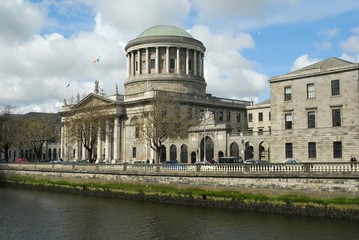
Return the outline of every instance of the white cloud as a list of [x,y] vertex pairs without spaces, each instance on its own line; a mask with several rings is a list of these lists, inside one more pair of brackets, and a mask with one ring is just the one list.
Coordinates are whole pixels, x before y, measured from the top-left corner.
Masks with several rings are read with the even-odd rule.
[[336,36],[340,33],[340,29],[338,28],[323,28],[319,30],[318,35],[321,36],[328,38],[332,38]]
[[19,42],[25,41],[32,37],[33,34],[40,30],[43,25],[44,16],[43,12],[34,5],[26,1],[2,0],[0,6],[0,42],[10,43]]
[[310,58],[309,55],[305,54],[297,58],[294,62],[292,68],[291,66],[291,71],[293,71],[307,66],[315,63],[319,61],[320,61],[320,59]]
[[353,29],[352,30],[352,31],[354,35],[350,36],[348,39],[341,41],[340,40],[340,45],[341,49],[345,52],[342,54],[342,58],[349,61],[354,62],[359,62],[359,26]]
[[321,19],[325,17],[359,8],[359,2],[355,0],[347,0],[344,5],[342,2],[334,0],[317,1],[307,0],[254,0],[250,1],[246,0],[232,0],[212,1],[210,5],[207,0],[193,0],[197,8],[200,21],[206,24],[212,24],[223,28],[236,29],[246,29],[268,25],[304,21],[306,22]]
[[267,77],[255,71],[256,63],[246,59],[241,53],[242,50],[255,47],[255,43],[250,35],[244,33],[228,34],[213,34],[207,26],[196,26],[190,30],[190,31],[193,36],[203,42],[207,49],[205,55],[205,77],[207,84],[207,92],[219,97],[223,97],[241,99],[249,99],[259,95],[268,88]]

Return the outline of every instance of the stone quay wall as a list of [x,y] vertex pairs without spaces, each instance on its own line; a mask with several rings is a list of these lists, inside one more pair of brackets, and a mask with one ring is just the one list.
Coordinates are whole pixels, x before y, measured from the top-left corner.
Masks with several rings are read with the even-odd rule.
[[290,194],[316,196],[331,198],[338,197],[359,197],[359,164],[336,164],[330,163],[289,165],[279,164],[248,165],[240,164],[194,165],[185,165],[145,164],[141,165],[123,164],[76,164],[72,163],[60,164],[39,163],[29,164],[24,164],[2,163],[0,166],[0,176],[15,175],[39,178],[84,182],[96,181],[101,182],[140,184],[158,184],[175,186],[181,188],[199,188],[217,191],[224,190],[233,190],[243,192],[258,193],[276,195],[285,195]]

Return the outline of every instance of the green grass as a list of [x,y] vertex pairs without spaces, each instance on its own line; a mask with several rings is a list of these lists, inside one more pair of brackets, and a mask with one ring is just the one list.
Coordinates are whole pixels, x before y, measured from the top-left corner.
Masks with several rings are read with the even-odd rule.
[[20,176],[8,176],[4,179],[9,182],[13,182],[38,185],[55,186],[73,188],[78,188],[82,189],[84,187],[90,190],[108,190],[116,192],[122,192],[131,194],[135,194],[139,193],[143,194],[165,196],[175,196],[186,197],[201,198],[205,195],[207,198],[215,200],[237,200],[247,202],[267,202],[275,204],[292,204],[300,206],[313,205],[326,206],[344,208],[359,209],[359,198],[345,198],[325,199],[321,199],[307,196],[295,195],[269,196],[269,195],[247,193],[236,191],[220,191],[208,190],[197,188],[178,188],[173,186],[163,185],[132,184],[126,183],[111,183],[89,182],[82,182],[59,180],[53,180]]

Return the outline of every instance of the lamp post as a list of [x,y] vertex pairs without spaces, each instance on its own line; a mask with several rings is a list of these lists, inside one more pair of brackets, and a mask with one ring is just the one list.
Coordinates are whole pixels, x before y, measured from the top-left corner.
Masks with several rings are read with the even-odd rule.
[[201,112],[201,116],[202,122],[204,129],[203,148],[203,163],[207,162],[206,161],[206,113],[207,109],[205,112]]

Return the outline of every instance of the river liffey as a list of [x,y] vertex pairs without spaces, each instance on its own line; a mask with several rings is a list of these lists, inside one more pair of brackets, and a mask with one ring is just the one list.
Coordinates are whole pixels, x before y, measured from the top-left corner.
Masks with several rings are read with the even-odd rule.
[[0,188],[0,239],[24,239],[28,240],[37,239],[59,239],[63,240],[70,239],[78,240],[87,239],[160,240],[181,239],[188,240],[251,239],[255,240],[268,239],[313,239],[317,240],[324,239],[359,239],[359,222],[352,221],[312,217],[292,216],[250,212],[234,210],[191,207],[134,201],[100,198],[77,195],[9,188]]

